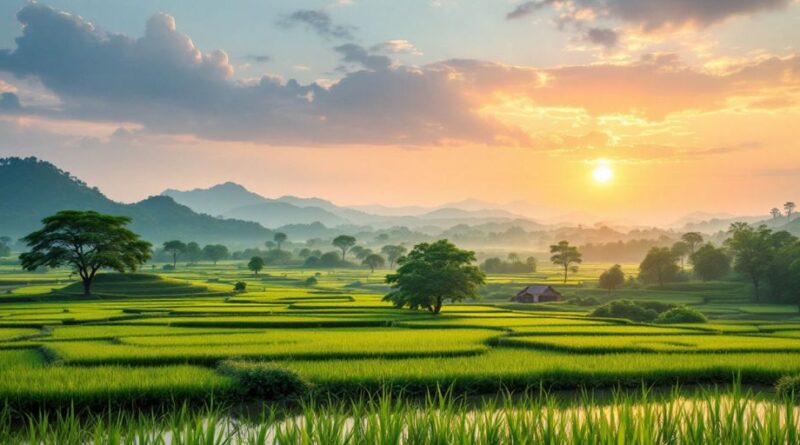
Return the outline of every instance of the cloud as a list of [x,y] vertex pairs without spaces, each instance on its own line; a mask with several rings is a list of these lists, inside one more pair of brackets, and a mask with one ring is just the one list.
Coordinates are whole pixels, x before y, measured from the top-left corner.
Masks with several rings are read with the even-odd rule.
[[619,36],[617,32],[611,29],[605,28],[590,28],[585,35],[585,40],[593,44],[605,47],[605,48],[610,49],[616,47],[619,41]]
[[519,19],[533,14],[546,7],[550,4],[554,2],[553,0],[542,0],[540,1],[527,1],[516,6],[513,10],[506,14],[506,20],[512,20]]
[[355,28],[351,26],[344,26],[334,24],[329,14],[322,10],[298,10],[293,12],[280,21],[279,24],[289,27],[299,24],[304,25],[326,39],[353,40],[352,32]]
[[456,140],[493,144],[498,137],[524,139],[524,134],[477,112],[481,104],[464,95],[459,84],[440,71],[391,66],[387,56],[371,54],[357,45],[342,45],[338,49],[346,62],[359,64],[368,69],[348,74],[328,87],[265,76],[252,84],[233,80],[233,68],[223,51],[201,52],[189,37],[177,30],[173,18],[161,13],[148,20],[144,36],[137,38],[99,31],[90,23],[76,16],[32,3],[21,10],[17,17],[24,26],[15,49],[0,52],[0,69],[19,77],[35,78],[60,98],[59,106],[48,111],[50,116],[66,119],[140,123],[150,132],[166,134],[194,134],[203,138],[293,145],[310,144],[433,144]]
[[388,57],[381,55],[370,54],[368,51],[359,45],[351,43],[349,43],[336,47],[335,50],[341,54],[344,62],[359,64],[368,69],[378,71],[387,69],[392,65],[392,60]]
[[400,54],[402,53],[416,55],[423,55],[410,41],[403,39],[394,39],[374,45],[369,49],[372,51],[393,54]]
[[0,93],[0,112],[16,112],[22,109],[18,96],[16,94],[9,92]]
[[257,54],[251,54],[245,56],[244,59],[251,62],[258,63],[264,63],[268,62],[273,59],[269,55]]
[[521,3],[506,15],[506,19],[517,19],[531,15],[549,6],[559,9],[562,14],[561,20],[575,20],[578,14],[588,16],[587,11],[592,11],[591,17],[607,17],[640,27],[644,32],[652,32],[665,29],[692,26],[701,28],[722,22],[732,17],[750,15],[761,12],[786,8],[793,0],[622,0],[574,0],[570,1],[540,0]]

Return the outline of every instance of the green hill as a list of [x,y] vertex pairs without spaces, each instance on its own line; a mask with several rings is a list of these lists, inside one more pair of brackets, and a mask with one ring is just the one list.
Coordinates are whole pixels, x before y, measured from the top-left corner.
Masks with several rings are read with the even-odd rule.
[[230,219],[223,219],[197,213],[165,196],[151,197],[135,204],[122,204],[109,199],[96,188],[91,187],[50,163],[33,158],[6,158],[0,160],[0,234],[18,238],[38,228],[41,219],[58,211],[67,209],[82,210],[93,210],[104,213],[128,216],[134,219],[130,228],[149,241],[159,243],[171,239],[179,239],[201,243],[259,243],[272,237],[272,232],[257,223]]

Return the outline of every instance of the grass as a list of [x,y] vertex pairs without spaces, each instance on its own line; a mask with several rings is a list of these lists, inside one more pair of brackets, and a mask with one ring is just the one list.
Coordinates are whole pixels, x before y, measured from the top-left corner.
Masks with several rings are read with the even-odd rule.
[[782,443],[796,443],[800,434],[797,411],[790,399],[767,399],[735,386],[707,392],[686,393],[677,388],[663,395],[642,391],[636,393],[616,392],[605,400],[586,392],[566,401],[547,393],[526,393],[521,396],[499,395],[475,403],[446,391],[432,392],[422,401],[385,394],[338,403],[305,403],[295,410],[266,409],[252,421],[234,418],[222,407],[208,407],[193,411],[184,404],[163,416],[150,412],[129,413],[106,412],[82,421],[71,409],[57,416],[31,415],[28,422],[16,425],[8,409],[0,411],[0,437],[8,444],[53,443],[115,443],[213,445],[231,444],[254,445],[299,443],[337,445],[373,444],[377,445],[412,444],[590,444],[679,444],[712,443],[720,445]]
[[[212,365],[223,359],[234,357],[269,359],[326,359],[384,357],[401,358],[427,356],[441,356],[472,355],[486,352],[488,348],[485,343],[498,333],[487,330],[465,330],[457,332],[447,331],[442,332],[421,330],[381,329],[357,330],[315,329],[311,330],[276,330],[262,333],[207,335],[120,337],[114,342],[52,342],[43,347],[48,355],[71,365],[128,364],[150,364],[199,363]],[[427,342],[433,335],[438,340],[433,343]]]
[[709,335],[664,335],[655,337],[651,335],[601,336],[593,335],[541,336],[518,336],[498,339],[498,344],[506,346],[524,347],[584,353],[635,352],[754,352],[800,352],[800,340],[784,338],[774,338],[753,336]]
[[[386,387],[425,390],[442,384],[469,391],[495,393],[505,386],[518,388],[541,384],[563,387],[668,384],[678,381],[727,382],[739,371],[744,381],[770,384],[785,374],[800,373],[800,321],[788,306],[751,304],[747,299],[749,288],[742,282],[681,283],[660,288],[623,289],[610,294],[594,287],[594,281],[607,264],[587,263],[562,286],[558,269],[545,265],[535,274],[489,275],[484,300],[445,305],[441,315],[395,308],[382,301],[384,270],[373,274],[363,269],[319,271],[317,286],[306,286],[303,281],[317,272],[303,269],[270,267],[256,277],[237,260],[150,274],[103,274],[95,285],[96,297],[84,299],[80,285],[69,281],[66,269],[34,274],[0,269],[0,283],[20,299],[0,297],[0,377],[5,378],[3,394],[12,394],[17,405],[65,402],[73,392],[75,400],[96,403],[102,399],[132,404],[158,398],[205,399],[212,393],[225,395],[233,380],[215,369],[221,360],[248,360],[289,370],[312,382],[317,394],[351,394],[365,388],[376,390]],[[621,298],[689,304],[713,316],[710,323],[660,326],[632,324],[622,320],[587,318],[590,308],[562,302],[534,305],[509,303],[509,298],[524,285],[538,282],[552,284],[569,298],[593,296],[600,302]],[[231,290],[235,281],[246,281],[249,292],[234,294]],[[78,382],[87,381],[83,392]],[[636,265],[622,265],[628,271]]]

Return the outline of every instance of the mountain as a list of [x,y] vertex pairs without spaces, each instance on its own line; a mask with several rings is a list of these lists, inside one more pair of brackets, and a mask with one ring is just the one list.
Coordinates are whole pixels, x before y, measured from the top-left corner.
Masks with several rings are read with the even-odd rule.
[[97,189],[93,188],[50,163],[33,158],[7,158],[0,161],[0,234],[18,238],[38,228],[42,218],[64,209],[91,210],[115,215],[130,216],[133,220],[130,228],[149,241],[157,243],[172,239],[192,240],[202,244],[215,242],[240,243],[260,242],[271,237],[272,232],[253,222],[217,218],[198,213],[166,196],[151,197],[140,202],[132,204],[118,203],[108,198]]
[[168,189],[162,192],[161,195],[170,197],[176,202],[184,205],[199,213],[204,213],[212,215],[223,215],[230,210],[234,208],[259,204],[267,201],[267,199],[255,193],[251,192],[241,185],[231,182],[216,185],[206,189],[197,188],[189,191],[181,191],[173,189]]
[[275,200],[269,200],[262,203],[237,207],[228,211],[223,215],[233,218],[257,222],[266,227],[274,228],[291,224],[309,224],[317,222],[321,223],[328,227],[334,227],[349,223],[349,221],[333,213],[318,207],[298,207],[288,203]]
[[432,211],[419,216],[420,218],[429,219],[467,219],[471,218],[482,219],[507,219],[520,218],[519,216],[507,211],[500,209],[483,209],[469,210],[450,207],[452,208],[443,208]]

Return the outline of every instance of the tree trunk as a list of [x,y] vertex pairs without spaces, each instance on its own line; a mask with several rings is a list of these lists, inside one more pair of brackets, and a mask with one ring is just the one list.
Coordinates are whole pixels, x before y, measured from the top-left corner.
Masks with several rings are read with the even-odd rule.
[[174,252],[173,255],[173,269],[177,268],[176,267],[177,259],[177,252]]
[[564,284],[568,283],[567,282],[568,274],[568,265],[567,263],[564,267]]
[[434,306],[432,311],[434,315],[436,315],[440,313],[442,306],[443,302],[441,297],[437,297],[436,300],[436,302]]
[[83,278],[84,296],[87,297],[91,296],[91,279],[89,278]]

